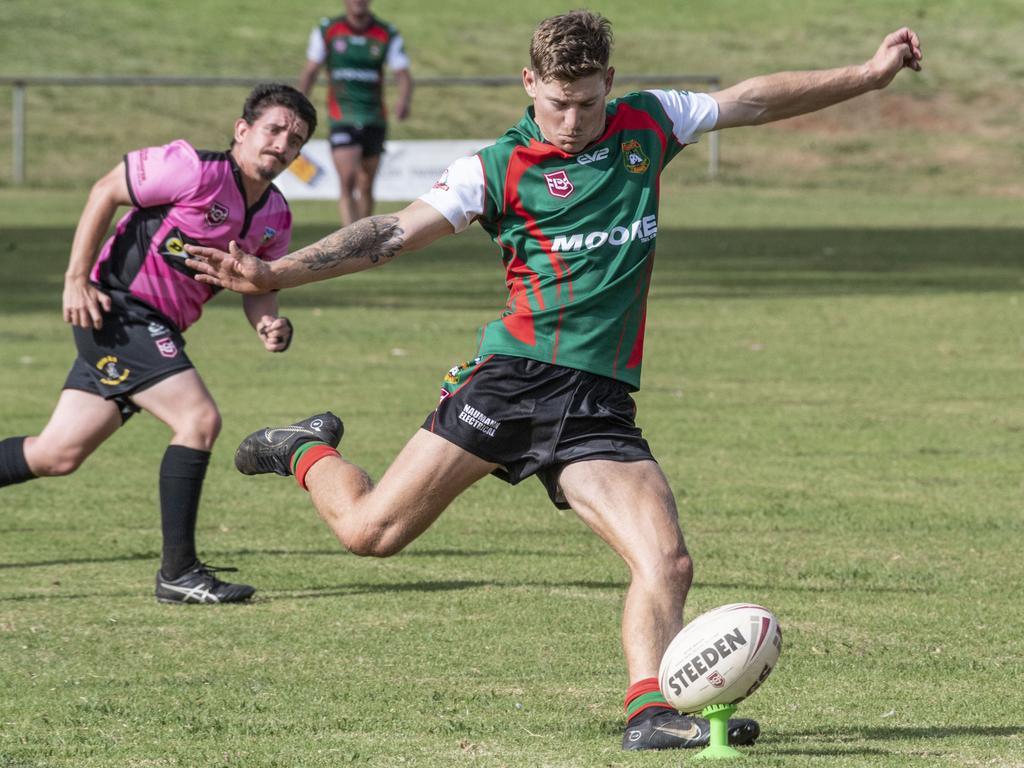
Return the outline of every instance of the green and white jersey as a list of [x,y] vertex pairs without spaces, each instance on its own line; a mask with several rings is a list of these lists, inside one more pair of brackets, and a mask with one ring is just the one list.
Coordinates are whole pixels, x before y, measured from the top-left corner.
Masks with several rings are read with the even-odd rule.
[[499,247],[506,270],[509,297],[503,314],[482,329],[478,355],[499,354],[528,358],[603,375],[639,389],[648,291],[653,267],[658,227],[659,178],[667,163],[686,146],[714,127],[718,116],[717,104],[709,95],[679,91],[647,91],[628,94],[608,104],[605,131],[581,153],[568,155],[544,140],[529,108],[523,120],[495,143],[471,157],[456,160],[422,200],[439,210],[460,232],[477,219]]

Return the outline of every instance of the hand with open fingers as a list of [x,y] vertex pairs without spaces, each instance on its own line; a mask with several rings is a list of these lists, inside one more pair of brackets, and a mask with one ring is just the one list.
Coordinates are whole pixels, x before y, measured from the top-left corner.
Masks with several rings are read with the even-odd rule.
[[197,281],[245,294],[262,294],[274,289],[272,272],[268,263],[241,250],[234,241],[230,241],[228,253],[215,248],[187,244],[185,248],[190,257],[186,259],[186,265],[198,273],[195,277]]
[[264,315],[257,325],[256,329],[266,349],[271,352],[285,352],[292,342],[293,328],[291,323],[287,317],[276,317],[269,315]]
[[879,87],[884,87],[889,84],[899,71],[906,68],[916,71],[921,71],[922,50],[920,40],[917,34],[911,29],[904,27],[886,36],[876,52],[867,65],[875,72]]
[[72,325],[86,329],[92,328],[98,330],[102,328],[103,312],[109,312],[111,308],[111,300],[109,295],[100,291],[85,278],[74,279],[68,278],[65,282],[62,300],[64,321]]

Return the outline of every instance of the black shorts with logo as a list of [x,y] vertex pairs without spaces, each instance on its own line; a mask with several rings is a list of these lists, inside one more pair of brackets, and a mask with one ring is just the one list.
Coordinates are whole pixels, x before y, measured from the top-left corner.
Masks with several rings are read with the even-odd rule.
[[369,125],[363,126],[351,124],[332,124],[329,133],[329,143],[332,148],[338,148],[352,146],[361,146],[363,157],[371,157],[383,154],[386,134],[386,125]]
[[194,367],[184,351],[185,341],[179,330],[160,312],[130,295],[122,292],[111,292],[112,307],[110,312],[104,313],[102,328],[98,330],[72,327],[78,355],[64,384],[64,389],[76,389],[97,394],[119,405],[123,422],[140,409],[130,398],[131,394],[148,388],[171,375]]
[[634,421],[636,406],[626,383],[583,371],[522,358],[494,355],[450,369],[438,408],[424,421],[423,428],[440,436],[484,460],[502,465],[492,474],[514,485],[535,473],[546,488],[553,503],[560,509],[570,508],[557,482],[563,466],[580,461],[600,459],[628,462],[653,459],[650,448]]

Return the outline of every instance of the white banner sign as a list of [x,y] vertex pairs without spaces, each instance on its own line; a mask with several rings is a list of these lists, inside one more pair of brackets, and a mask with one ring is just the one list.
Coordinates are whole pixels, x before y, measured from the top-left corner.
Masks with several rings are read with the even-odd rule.
[[[455,159],[472,154],[494,142],[488,139],[474,140],[412,140],[386,141],[374,186],[374,195],[377,200],[394,201],[411,201],[425,193]],[[321,139],[313,139],[304,146],[300,157],[283,173],[274,182],[288,200],[319,199],[338,199],[339,185],[328,142]]]

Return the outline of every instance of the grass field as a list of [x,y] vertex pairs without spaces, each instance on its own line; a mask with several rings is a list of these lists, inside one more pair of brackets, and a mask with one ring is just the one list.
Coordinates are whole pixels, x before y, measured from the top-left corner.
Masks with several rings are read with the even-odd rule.
[[[624,756],[618,749],[623,676],[616,632],[625,568],[570,514],[557,513],[532,481],[513,490],[490,478],[467,492],[429,533],[395,560],[367,562],[341,552],[290,481],[240,477],[230,467],[231,447],[250,429],[328,406],[345,415],[349,455],[378,475],[432,404],[442,370],[472,353],[473,331],[501,305],[500,270],[485,238],[471,233],[375,273],[294,291],[283,297],[300,335],[287,356],[260,355],[232,296],[219,297],[189,336],[189,350],[221,404],[226,423],[205,490],[199,543],[211,562],[238,565],[261,589],[253,606],[213,610],[160,607],[149,597],[159,544],[154,481],[166,430],[152,419],[138,417],[73,477],[4,489],[0,530],[0,766],[451,766],[678,766],[681,755]],[[665,229],[651,302],[648,361],[639,417],[681,500],[682,517],[698,566],[690,613],[735,600],[759,600],[779,612],[787,643],[776,673],[742,711],[763,721],[765,735],[748,763],[784,766],[1024,765],[1024,711],[1017,687],[1024,671],[1020,567],[1022,280],[1018,230],[998,229],[717,227]],[[35,431],[47,417],[69,359],[70,345],[56,305],[69,227],[5,230],[0,422],[6,434]],[[300,242],[321,234],[327,222],[298,231]]]
[[[779,615],[786,637],[773,677],[739,711],[761,721],[765,734],[743,764],[784,767],[1024,767],[1024,570],[1021,566],[1024,335],[1019,122],[1024,78],[1016,48],[1024,23],[1017,3],[950,0],[897,8],[886,2],[613,3],[601,7],[617,24],[619,71],[715,71],[729,81],[764,70],[840,63],[870,54],[882,30],[910,20],[930,43],[925,73],[863,103],[785,125],[726,134],[722,182],[702,182],[703,160],[681,157],[666,183],[638,418],[673,485],[697,571],[687,615],[739,599],[764,603]],[[161,423],[139,414],[74,476],[0,489],[0,768],[449,766],[579,768],[686,765],[690,754],[620,753],[625,676],[617,634],[626,569],[572,514],[555,511],[534,480],[513,489],[490,477],[465,493],[427,534],[395,559],[366,561],[343,552],[291,480],[241,477],[230,466],[234,445],[254,428],[331,407],[346,419],[346,453],[377,477],[434,404],[443,371],[474,353],[475,330],[500,311],[503,274],[494,248],[477,229],[379,270],[281,295],[298,335],[287,355],[263,354],[233,295],[220,295],[188,336],[188,350],[218,401],[225,419],[204,492],[198,544],[210,563],[236,566],[259,590],[254,604],[210,609],[160,606],[151,597],[159,550],[156,473],[168,434]],[[73,350],[59,311],[62,272],[86,185],[130,147],[184,135],[215,147],[242,95],[126,91],[92,92],[30,91],[30,188],[0,187],[0,437],[39,431],[55,402]],[[6,73],[286,74],[297,71],[314,10],[306,3],[26,2],[0,4],[0,41]],[[559,8],[536,0],[493,9],[486,25],[468,0],[431,7],[429,24],[413,0],[378,0],[377,9],[403,27],[421,74],[506,74],[519,66],[531,24]],[[521,114],[522,99],[511,93],[486,101],[471,93],[448,98],[443,116],[422,101],[401,136],[428,136],[505,123]],[[333,229],[333,204],[296,204],[297,244]],[[8,102],[0,89],[0,170],[10,146]],[[54,37],[74,31],[76,43],[53,55]]]

